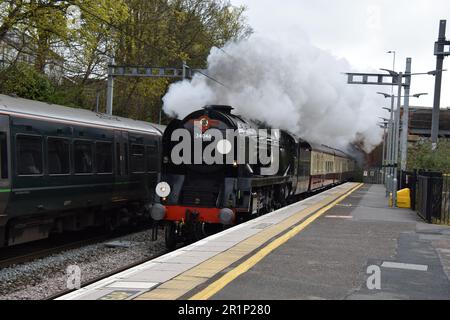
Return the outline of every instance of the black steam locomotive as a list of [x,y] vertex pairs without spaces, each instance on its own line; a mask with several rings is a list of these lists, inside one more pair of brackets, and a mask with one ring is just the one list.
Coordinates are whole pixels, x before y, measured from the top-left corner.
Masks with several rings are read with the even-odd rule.
[[153,201],[155,188],[160,173],[161,145],[162,132],[155,125],[123,118],[104,115],[85,110],[68,108],[4,95],[0,95],[0,247],[22,243],[45,238],[52,232],[76,231],[91,226],[105,225],[114,228],[127,221],[142,215],[149,215],[149,206]]
[[192,113],[182,120],[173,120],[163,134],[163,154],[162,181],[157,187],[157,192],[161,199],[161,205],[153,206],[152,215],[153,220],[166,221],[166,246],[171,250],[179,241],[194,241],[227,226],[233,225],[281,207],[300,196],[350,180],[354,175],[355,162],[350,156],[338,150],[324,146],[311,144],[286,131],[271,129],[232,113],[232,108],[227,106],[208,106],[203,109]]

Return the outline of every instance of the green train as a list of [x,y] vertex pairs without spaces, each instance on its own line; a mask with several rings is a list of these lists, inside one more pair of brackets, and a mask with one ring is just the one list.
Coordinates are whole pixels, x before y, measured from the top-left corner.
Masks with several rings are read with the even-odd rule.
[[149,210],[154,199],[154,191],[160,175],[161,141],[163,128],[153,124],[93,112],[86,110],[69,108],[0,94],[0,247],[15,245],[46,238],[53,232],[58,233],[81,230],[88,227],[105,225],[109,228],[115,228],[133,219],[150,217]]

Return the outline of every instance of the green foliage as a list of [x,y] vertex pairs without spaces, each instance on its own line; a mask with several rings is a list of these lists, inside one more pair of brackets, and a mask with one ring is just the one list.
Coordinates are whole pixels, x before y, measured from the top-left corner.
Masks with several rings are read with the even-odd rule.
[[[246,37],[251,33],[251,29],[246,23],[244,15],[245,7],[233,7],[229,1],[219,0],[150,0],[146,1],[134,0],[125,0],[129,8],[129,17],[121,26],[122,33],[118,34],[116,56],[116,63],[124,65],[140,65],[181,67],[183,59],[190,66],[194,68],[206,68],[206,61],[212,47],[217,46],[223,46],[226,42]],[[144,120],[157,122],[162,104],[161,99],[170,83],[166,80],[135,80],[123,79],[116,83],[115,100],[115,110],[122,115],[129,115]]]
[[432,145],[430,140],[422,140],[417,143],[413,146],[409,148],[408,153],[408,169],[411,170],[416,169],[421,170],[438,171],[446,173],[450,173],[450,140],[440,139],[437,150],[432,151]]
[[[181,67],[183,61],[195,68],[203,68],[212,46],[222,46],[227,42],[244,38],[251,33],[251,28],[246,24],[244,7],[235,7],[227,0],[44,0],[35,1],[25,0],[10,1],[0,0],[0,45],[9,31],[20,35],[21,42],[17,48],[17,58],[11,62],[11,67],[0,73],[0,89],[2,93],[14,93],[23,97],[94,110],[98,96],[100,111],[105,111],[106,82],[105,77],[108,64],[114,55],[116,64],[127,65],[164,66]],[[117,78],[115,82],[114,99],[114,114],[157,123],[162,105],[161,99],[170,84],[168,79]],[[63,68],[63,78],[46,77],[49,64],[55,64]],[[31,56],[34,73],[29,66],[16,64],[20,55]]]
[[21,97],[35,100],[46,101],[51,101],[54,93],[54,87],[46,76],[39,73],[32,67],[23,63],[19,63],[10,67],[0,71],[0,92],[7,94],[15,94]]

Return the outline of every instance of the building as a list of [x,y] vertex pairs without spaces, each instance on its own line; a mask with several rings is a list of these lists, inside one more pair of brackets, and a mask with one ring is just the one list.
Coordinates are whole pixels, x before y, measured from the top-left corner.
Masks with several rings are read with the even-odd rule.
[[[432,116],[432,107],[420,107],[414,106],[410,107],[409,128],[409,132],[408,139],[410,145],[416,143],[421,139],[431,138]],[[381,144],[373,150],[370,154],[366,154],[364,160],[364,168],[382,168],[383,144]],[[450,139],[450,108],[441,109],[440,115],[439,136],[442,139]]]
[[[431,138],[432,116],[432,108],[426,107],[410,107],[409,135],[409,142],[415,142],[421,138]],[[439,138],[445,138],[450,139],[450,107],[445,109],[441,109],[440,113],[439,134]]]

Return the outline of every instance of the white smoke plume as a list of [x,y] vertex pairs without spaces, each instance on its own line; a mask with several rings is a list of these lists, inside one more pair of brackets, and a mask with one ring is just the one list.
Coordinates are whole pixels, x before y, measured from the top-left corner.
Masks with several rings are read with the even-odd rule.
[[171,116],[181,118],[206,105],[213,104],[230,105],[235,108],[235,112],[245,117],[266,122],[274,128],[289,130],[306,140],[339,148],[346,149],[349,144],[362,137],[365,151],[369,152],[382,141],[382,132],[377,124],[383,100],[377,97],[373,88],[364,88],[360,86],[346,84],[347,79],[343,72],[351,71],[351,67],[345,60],[336,58],[329,53],[313,46],[306,40],[296,40],[292,42],[272,40],[257,36],[253,36],[248,39],[227,44],[223,49],[213,48],[208,59],[208,75],[224,85],[215,82],[200,74],[196,74],[193,79],[173,84],[163,99],[165,112]]

